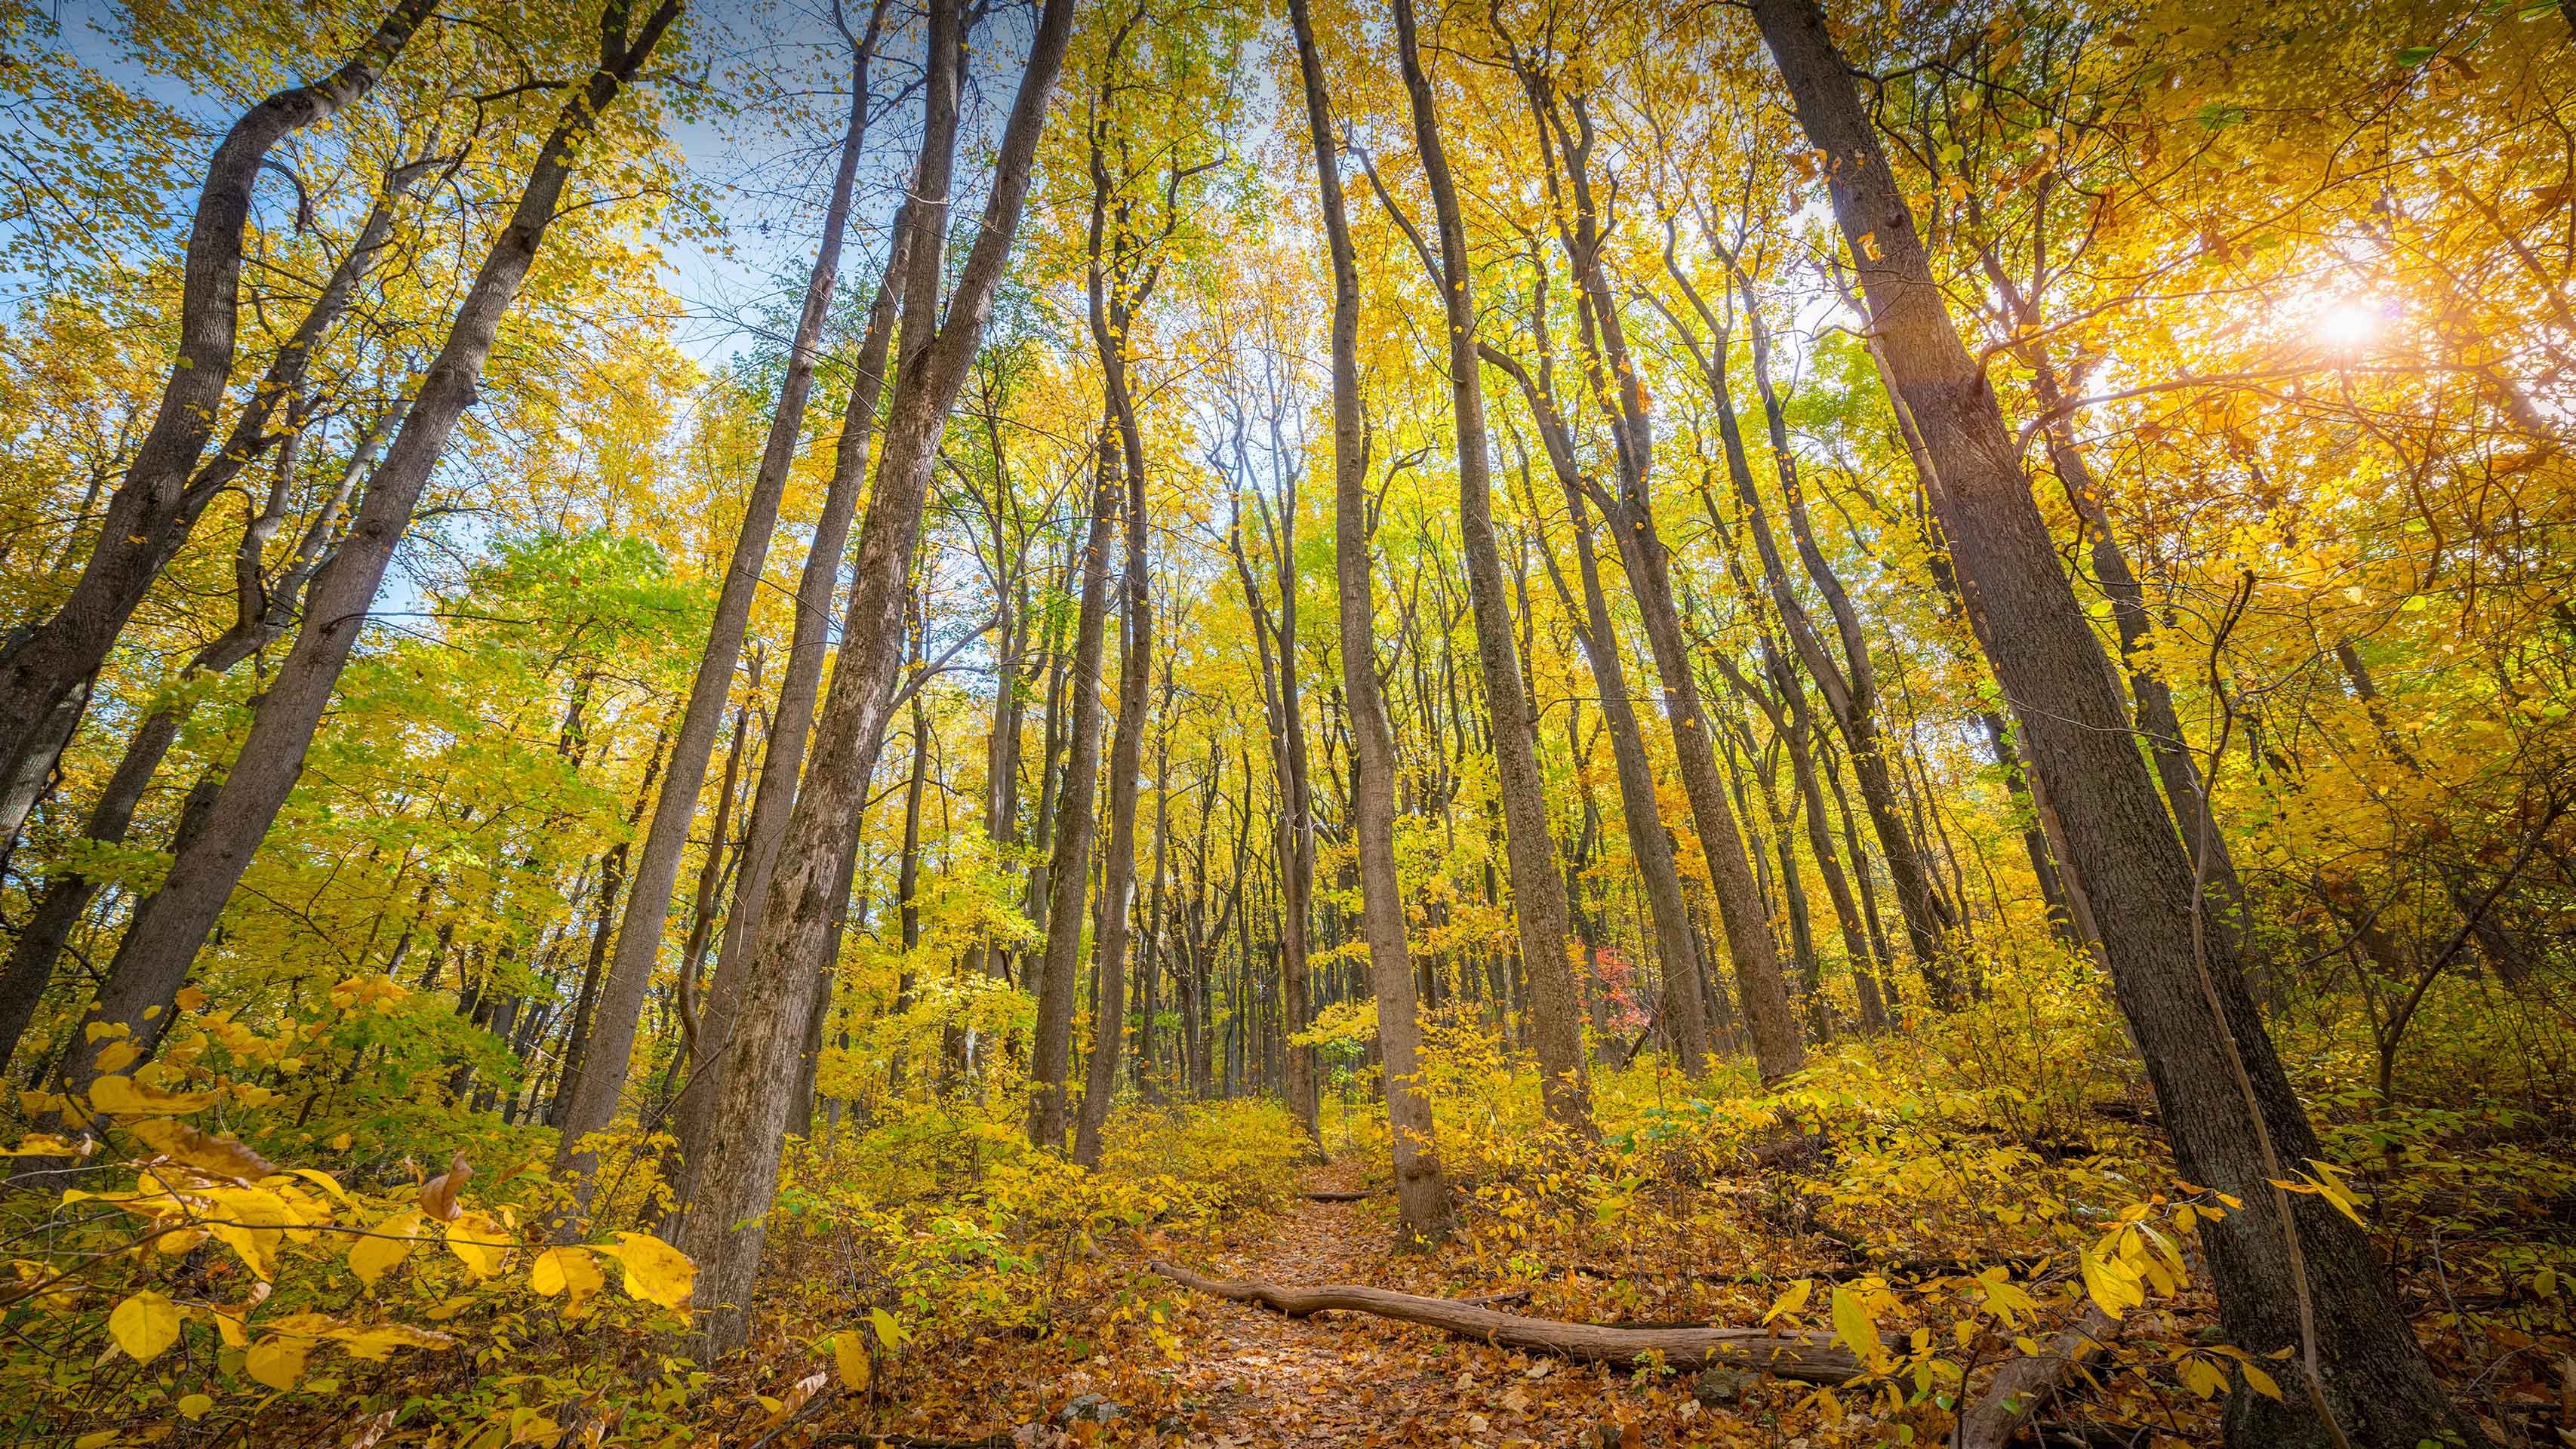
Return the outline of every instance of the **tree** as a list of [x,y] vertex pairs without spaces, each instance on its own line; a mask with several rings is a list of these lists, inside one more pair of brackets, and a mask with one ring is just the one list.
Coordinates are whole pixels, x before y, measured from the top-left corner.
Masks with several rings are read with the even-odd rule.
[[148,1049],[169,1025],[171,1007],[199,948],[298,777],[313,734],[430,474],[474,392],[504,316],[526,278],[579,155],[605,109],[627,89],[681,13],[680,0],[665,0],[639,19],[624,0],[611,0],[600,22],[598,68],[573,94],[532,165],[512,217],[491,248],[383,461],[371,475],[347,536],[310,586],[304,621],[275,681],[266,689],[239,758],[214,797],[205,828],[183,845],[163,887],[141,906],[123,938],[94,1011],[99,1023],[124,1032],[82,1036],[65,1058],[59,1076],[66,1091],[85,1092],[99,1073],[100,1052],[112,1040]]
[[1438,259],[1457,447],[1461,530],[1506,829],[1506,844],[1523,967],[1532,986],[1534,1027],[1551,1120],[1574,1131],[1589,1131],[1588,1085],[1581,1036],[1581,1010],[1567,956],[1565,887],[1556,866],[1533,730],[1491,516],[1490,457],[1476,335],[1477,319],[1464,223],[1442,145],[1430,80],[1421,63],[1412,0],[1394,0],[1398,51],[1422,164],[1432,194],[1439,244]]
[[912,556],[940,433],[974,356],[1018,226],[1047,104],[1069,40],[1070,0],[1046,0],[996,158],[981,230],[958,275],[943,322],[939,302],[963,39],[955,6],[933,0],[922,160],[916,179],[915,242],[905,278],[901,359],[873,496],[858,546],[858,572],[805,789],[793,814],[736,1021],[762,1025],[738,1044],[683,1246],[700,1265],[703,1348],[716,1352],[739,1345],[747,1331],[748,1292],[759,1265],[810,996],[831,943],[836,902],[846,894],[847,857],[891,710]]
[[1943,523],[1960,569],[1992,612],[2015,623],[1990,635],[1994,666],[2026,722],[2039,772],[2066,828],[2070,853],[2089,889],[2122,902],[2104,926],[2115,991],[2149,1070],[2182,1173],[2244,1202],[2206,1237],[2229,1337],[2250,1352],[2297,1349],[2307,1376],[2294,1400],[2239,1391],[2229,1401],[2232,1443],[2405,1445],[2451,1436],[2479,1440],[2448,1402],[2394,1301],[2367,1237],[2322,1198],[2272,1187],[2322,1152],[2250,998],[2227,933],[2210,931],[2194,871],[2127,731],[2127,715],[2101,647],[2068,586],[1993,393],[1951,323],[1913,219],[1821,8],[1812,0],[1757,0],[1754,17],[1781,70],[1802,127],[1823,154],[1832,202],[1897,386],[1940,480]]
[[[884,16],[880,2],[862,40],[853,41],[851,103],[823,220],[778,399],[715,612],[627,900],[576,1084],[561,1122],[557,1166],[586,1181],[596,1172],[596,1158],[584,1141],[610,1124],[623,1097],[638,1017],[662,944],[672,895],[715,738],[728,700],[789,472],[799,447],[820,337],[833,292],[870,112],[868,64]],[[576,1203],[575,1219],[587,1205],[586,1196]]]

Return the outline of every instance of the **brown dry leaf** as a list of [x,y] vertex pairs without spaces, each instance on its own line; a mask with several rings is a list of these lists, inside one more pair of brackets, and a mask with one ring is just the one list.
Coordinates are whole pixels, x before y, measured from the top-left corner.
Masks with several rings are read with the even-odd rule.
[[159,1154],[191,1168],[215,1176],[250,1182],[278,1174],[280,1169],[243,1144],[231,1138],[209,1133],[181,1121],[165,1118],[147,1118],[132,1125],[133,1134]]
[[447,1170],[424,1183],[420,1189],[419,1205],[424,1215],[441,1222],[453,1222],[463,1210],[457,1201],[458,1195],[474,1173],[463,1153],[458,1152],[452,1158]]

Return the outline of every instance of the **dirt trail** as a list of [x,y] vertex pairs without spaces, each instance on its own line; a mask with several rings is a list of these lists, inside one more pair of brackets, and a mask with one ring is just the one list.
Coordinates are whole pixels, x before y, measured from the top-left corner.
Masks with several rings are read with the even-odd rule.
[[[1264,1308],[1212,1299],[1173,1287],[1172,1298],[1186,1307],[1182,1327],[1188,1357],[1162,1373],[1179,1397],[1185,1442],[1227,1449],[1293,1445],[1598,1443],[1597,1426],[1605,1418],[1626,1419],[1647,1408],[1628,1376],[1504,1352],[1424,1329],[1351,1314],[1328,1314],[1301,1321]],[[1433,1293],[1470,1291],[1439,1281],[1439,1259],[1395,1254],[1391,1201],[1380,1194],[1358,1202],[1299,1201],[1212,1249],[1188,1256],[1203,1273],[1307,1284],[1361,1283]],[[1345,1191],[1362,1187],[1362,1163],[1342,1162],[1308,1170],[1305,1191]]]

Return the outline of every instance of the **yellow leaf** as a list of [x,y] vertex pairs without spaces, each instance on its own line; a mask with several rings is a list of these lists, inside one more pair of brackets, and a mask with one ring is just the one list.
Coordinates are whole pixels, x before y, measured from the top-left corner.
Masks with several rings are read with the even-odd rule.
[[418,1236],[422,1215],[418,1209],[406,1209],[392,1215],[376,1225],[351,1248],[348,1259],[351,1270],[370,1288],[389,1270],[405,1259]]
[[263,1188],[235,1188],[209,1190],[206,1195],[224,1215],[207,1223],[217,1238],[235,1251],[259,1280],[268,1281],[275,1277],[276,1253],[287,1228],[301,1225],[300,1219],[278,1195]]
[[696,1269],[692,1260],[655,1236],[633,1232],[619,1232],[619,1244],[599,1247],[595,1250],[619,1261],[624,1271],[624,1286],[629,1295],[677,1311],[688,1307]]
[[186,1123],[149,1118],[133,1125],[134,1134],[158,1153],[184,1165],[216,1176],[252,1181],[274,1175],[278,1169],[254,1151],[233,1139],[204,1132]]
[[13,1148],[0,1149],[0,1156],[17,1156],[75,1158],[85,1155],[85,1146],[48,1133],[35,1133],[27,1136]]
[[464,1211],[447,1225],[445,1237],[447,1246],[477,1278],[488,1278],[499,1272],[513,1243],[506,1229],[489,1215],[478,1211]]
[[889,1350],[900,1346],[902,1335],[897,1322],[887,1310],[880,1307],[869,1309],[869,1318],[880,1343]]
[[2202,1399],[2210,1399],[2225,1391],[2227,1385],[2226,1376],[2205,1358],[2196,1355],[2184,1358],[2180,1364],[2181,1376],[2186,1387]]
[[530,1287],[541,1296],[552,1297],[559,1293],[567,1294],[566,1313],[577,1316],[587,1300],[603,1286],[605,1280],[588,1248],[569,1246],[550,1248],[539,1254],[532,1268]]
[[833,1335],[832,1347],[839,1376],[846,1387],[854,1391],[864,1390],[870,1381],[871,1365],[864,1343],[864,1336],[855,1330],[844,1330]]
[[345,1191],[331,1174],[313,1168],[299,1167],[291,1170],[292,1175],[304,1179],[322,1187],[343,1202],[355,1205]]
[[2249,1386],[2257,1392],[2278,1402],[2284,1397],[2278,1384],[2267,1372],[2250,1362],[2241,1362],[2239,1366]]
[[2090,1249],[2081,1256],[2082,1275],[2089,1294],[2108,1316],[2116,1320],[2123,1317],[2128,1308],[2144,1304],[2145,1296],[2135,1277],[2123,1263],[2107,1260]]
[[1879,1331],[1858,1295],[1844,1287],[1838,1286],[1833,1289],[1831,1299],[1831,1315],[1836,1335],[1864,1361],[1875,1361],[1883,1351]]
[[101,1049],[96,1060],[96,1069],[103,1073],[120,1073],[143,1056],[141,1046],[127,1040],[119,1040]]
[[1767,1324],[1777,1317],[1798,1312],[1803,1309],[1811,1297],[1815,1284],[1813,1279],[1802,1278],[1794,1281],[1764,1316],[1762,1321]]
[[120,1431],[112,1429],[91,1432],[80,1436],[74,1442],[74,1449],[103,1449],[107,1446],[117,1443],[121,1436]]
[[138,1362],[149,1362],[178,1340],[182,1320],[179,1308],[163,1295],[149,1289],[131,1295],[118,1304],[109,1317],[109,1330],[117,1345]]
[[452,1347],[455,1341],[448,1335],[399,1324],[382,1324],[363,1329],[340,1330],[332,1334],[353,1358],[371,1361],[384,1361],[395,1348],[412,1347],[436,1351]]
[[180,1398],[176,1405],[177,1411],[192,1422],[202,1418],[214,1408],[214,1399],[203,1393],[191,1393]]
[[92,1106],[96,1111],[116,1115],[182,1115],[202,1110],[214,1100],[215,1094],[208,1092],[171,1093],[138,1083],[125,1076],[104,1075],[92,1082],[89,1094]]
[[288,1338],[270,1338],[250,1348],[246,1358],[246,1369],[256,1381],[280,1391],[293,1389],[301,1378],[311,1346],[310,1340]]
[[208,998],[205,992],[198,988],[191,986],[181,989],[176,995],[175,1000],[180,1009],[191,1013],[199,1011],[207,1004]]

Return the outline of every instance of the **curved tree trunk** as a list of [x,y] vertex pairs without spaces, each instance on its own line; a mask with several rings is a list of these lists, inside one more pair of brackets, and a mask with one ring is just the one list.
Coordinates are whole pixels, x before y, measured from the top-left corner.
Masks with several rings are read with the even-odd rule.
[[[0,780],[12,785],[0,798],[0,860],[10,852],[76,716],[63,711],[105,661],[117,637],[155,579],[179,549],[214,489],[190,486],[231,378],[235,355],[244,228],[248,221],[254,183],[272,148],[295,131],[327,119],[365,95],[435,9],[434,0],[401,0],[354,55],[324,79],[266,96],[237,119],[209,161],[185,248],[177,354],[151,425],[106,509],[95,546],[70,594],[55,614],[0,649]],[[342,286],[337,305],[329,306],[330,288],[270,368],[272,384],[283,370],[299,381],[308,358],[347,296],[349,261],[333,277]],[[235,439],[260,438],[268,416],[298,388],[262,387],[248,405]],[[250,459],[245,455],[219,460],[235,470]],[[371,261],[376,246],[363,246],[350,254]]]
[[1295,1318],[1331,1311],[1355,1312],[1432,1327],[1491,1346],[1622,1366],[1660,1366],[1680,1371],[1722,1365],[1807,1383],[1841,1384],[1859,1376],[1864,1366],[1847,1350],[1833,1346],[1827,1333],[1786,1334],[1760,1328],[1660,1327],[1565,1322],[1506,1313],[1471,1302],[1428,1297],[1356,1285],[1295,1286],[1208,1277],[1153,1259],[1149,1270],[1185,1287],[1229,1300],[1267,1305]]
[[1050,905],[1036,994],[1037,1021],[1030,1066],[1031,1096],[1027,1132],[1033,1145],[1060,1150],[1065,1146],[1073,1019],[1077,1002],[1084,901],[1089,881],[1104,713],[1100,693],[1108,607],[1110,534],[1122,506],[1120,445],[1104,434],[1094,455],[1097,474],[1084,564],[1072,672],[1070,757],[1058,796],[1048,892]]
[[[192,657],[180,680],[223,674],[285,633],[315,572],[327,562],[339,515],[378,453],[398,412],[387,414],[364,434],[335,488],[316,511],[282,570],[274,580],[264,574],[263,554],[285,517],[296,447],[286,445],[265,506],[245,530],[236,554],[236,614],[231,626]],[[9,1062],[33,1017],[73,931],[101,885],[74,871],[51,876],[0,972],[0,1065]],[[85,832],[87,840],[108,844],[123,842],[146,790],[191,713],[183,693],[179,701],[156,710],[138,727],[91,813]]]
[[[393,555],[455,424],[470,404],[501,320],[523,283],[594,120],[627,86],[679,14],[682,0],[665,0],[644,20],[603,26],[601,63],[570,100],[536,158],[511,219],[488,253],[400,432],[371,478],[347,538],[313,582],[303,625],[256,711],[242,749],[213,802],[208,828],[181,849],[162,888],[137,909],[94,1009],[97,1021],[125,1026],[130,1040],[149,1051],[172,1019],[171,1006],[200,946],[299,776],[306,752]],[[59,1073],[66,1092],[83,1093],[97,1074],[97,1054],[112,1037],[85,1036],[68,1051]]]

